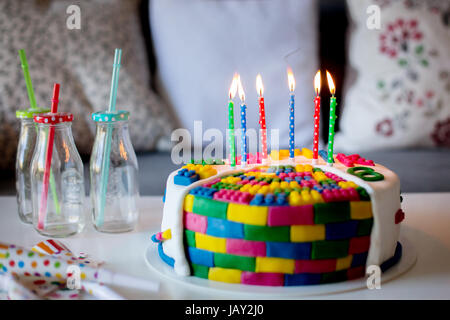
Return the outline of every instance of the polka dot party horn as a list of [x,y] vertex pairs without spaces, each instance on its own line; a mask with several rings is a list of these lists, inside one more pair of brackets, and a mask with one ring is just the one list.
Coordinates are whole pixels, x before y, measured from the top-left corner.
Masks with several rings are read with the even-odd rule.
[[[30,250],[11,244],[0,243],[0,272],[7,273],[20,277],[32,277],[49,281],[64,281],[70,276],[74,277],[73,273],[77,269],[72,266],[79,266],[79,272],[80,280],[94,281],[108,285],[124,286],[132,288],[154,292],[158,291],[159,287],[159,283],[113,272],[95,265],[91,266],[89,260],[75,257],[64,247],[60,243],[53,240],[48,240],[38,244],[37,246]],[[55,256],[51,253],[60,253]]]

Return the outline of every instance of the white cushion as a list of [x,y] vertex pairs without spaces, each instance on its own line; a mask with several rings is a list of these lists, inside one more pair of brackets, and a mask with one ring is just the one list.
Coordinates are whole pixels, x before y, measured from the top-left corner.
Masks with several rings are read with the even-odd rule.
[[[273,1],[211,1],[193,0],[187,1],[165,0],[152,0],[150,8],[150,20],[161,84],[183,127],[193,132],[193,120],[203,120],[203,129],[216,128],[225,131],[228,119],[227,112],[228,90],[235,72],[240,73],[247,99],[247,128],[259,129],[257,95],[255,84],[257,74],[261,73],[265,89],[267,129],[280,129],[280,146],[288,147],[289,95],[286,70],[289,62],[296,76],[296,147],[311,147],[313,134],[313,77],[318,68],[317,49],[317,9],[314,0],[299,1],[295,0]],[[235,98],[235,127],[239,129],[239,98]],[[287,54],[298,49],[297,53],[285,58]]]
[[[347,73],[347,90],[344,101],[344,110],[341,123],[341,132],[336,134],[335,149],[350,152],[388,148],[423,146],[450,146],[450,62],[449,58],[450,46],[450,28],[444,17],[450,5],[450,1],[394,1],[380,2],[367,0],[361,1],[348,1],[349,11],[354,24],[350,34],[349,57],[350,68]],[[381,7],[381,25],[379,30],[370,30],[366,25],[367,18],[366,9],[370,4],[384,3]]]

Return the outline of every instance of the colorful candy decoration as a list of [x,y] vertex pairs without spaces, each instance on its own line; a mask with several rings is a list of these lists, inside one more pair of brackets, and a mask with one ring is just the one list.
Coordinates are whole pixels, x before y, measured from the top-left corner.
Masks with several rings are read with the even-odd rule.
[[352,167],[347,170],[347,172],[360,178],[366,181],[379,181],[384,180],[384,175],[381,174],[375,171],[374,169],[366,167]]
[[356,164],[364,165],[369,166],[375,166],[374,162],[371,160],[366,159],[357,154],[355,154],[347,156],[346,155],[342,153],[338,153],[336,157],[336,159],[340,161],[343,164],[348,167],[352,167]]
[[398,224],[402,222],[405,218],[405,214],[403,210],[402,209],[398,209],[398,210],[395,215],[395,224]]

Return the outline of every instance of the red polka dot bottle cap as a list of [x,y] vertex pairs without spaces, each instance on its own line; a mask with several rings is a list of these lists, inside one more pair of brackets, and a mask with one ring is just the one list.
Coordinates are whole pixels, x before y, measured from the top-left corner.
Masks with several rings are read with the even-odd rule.
[[103,111],[97,112],[92,114],[92,119],[96,122],[114,122],[128,120],[129,118],[129,111],[121,110],[112,112],[107,111]]
[[34,121],[37,123],[52,124],[56,124],[66,122],[72,122],[73,120],[73,114],[69,113],[61,112],[57,112],[59,113],[47,113],[36,115],[34,117]]

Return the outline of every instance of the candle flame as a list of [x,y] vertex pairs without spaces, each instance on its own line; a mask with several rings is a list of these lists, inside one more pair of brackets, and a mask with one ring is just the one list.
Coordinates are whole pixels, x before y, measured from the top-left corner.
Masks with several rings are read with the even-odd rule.
[[314,80],[314,84],[316,95],[319,95],[320,91],[321,83],[321,74],[319,69],[316,74]]
[[292,93],[295,89],[295,85],[296,85],[294,76],[292,71],[289,67],[288,72],[288,79],[289,89]]
[[241,82],[240,75],[238,75],[238,93],[241,101],[244,102],[245,100],[245,95],[243,87]]
[[260,96],[263,96],[264,90],[262,79],[261,75],[259,73],[256,78],[256,85],[257,91]]
[[238,76],[236,73],[233,77],[233,78],[229,91],[229,96],[230,100],[234,98],[236,94],[237,90],[238,82]]
[[335,85],[333,79],[331,75],[327,70],[326,72],[328,84],[330,91],[330,92],[333,96],[335,93]]

